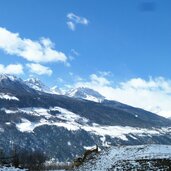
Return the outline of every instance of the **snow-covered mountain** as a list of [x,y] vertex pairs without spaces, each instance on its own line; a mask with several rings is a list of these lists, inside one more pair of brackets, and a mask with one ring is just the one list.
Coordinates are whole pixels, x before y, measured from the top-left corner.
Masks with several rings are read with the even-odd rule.
[[30,78],[26,80],[25,81],[25,82],[29,87],[34,89],[38,91],[52,94],[61,94],[61,91],[56,87],[58,86],[55,86],[51,88],[50,88],[43,83],[41,82],[42,81],[36,78]]
[[147,145],[129,146],[125,146],[111,147],[108,149],[104,150],[98,154],[94,160],[89,161],[82,166],[78,169],[75,170],[80,171],[102,171],[133,170],[143,170],[141,171],[150,170],[163,170],[167,171],[171,170],[171,145],[158,145],[152,144],[154,145]]
[[35,93],[35,90],[29,87],[22,79],[18,78],[15,76],[5,74],[1,74],[0,77],[0,89],[1,93],[6,94],[13,94],[11,93],[18,95],[18,94],[22,94],[23,93],[29,95],[27,94]]
[[62,91],[56,86],[54,86],[50,88],[50,92],[53,94],[62,95]]
[[15,81],[13,80],[17,80],[19,79],[15,76],[6,74],[0,74],[0,82],[2,82],[6,80],[10,80]]
[[39,80],[40,79],[34,78],[30,78],[26,80],[25,81],[25,82],[29,87],[34,89],[38,91],[49,93],[50,92],[50,88],[48,87]]
[[[70,160],[82,153],[87,146],[92,146],[97,143],[100,147],[112,145],[124,144],[125,145],[145,144],[153,142],[160,144],[171,144],[171,121],[155,114],[141,109],[136,108],[114,101],[102,100],[101,103],[95,103],[89,100],[82,100],[83,95],[79,98],[75,98],[64,95],[59,95],[45,92],[40,89],[36,90],[35,85],[40,85],[34,80],[32,80],[32,86],[21,79],[3,74],[0,78],[0,147],[8,151],[11,147],[10,142],[12,141],[23,149],[26,148],[32,150],[40,150],[46,153],[48,156],[58,158],[59,161]],[[85,95],[90,94],[94,97],[102,99],[101,95],[89,89],[87,91],[83,91]]]
[[72,89],[65,93],[67,94],[64,94],[70,97],[78,98],[92,101],[97,102],[102,102],[105,98],[105,97],[101,95],[101,94],[94,90],[89,88],[83,87],[80,87]]
[[23,83],[23,80],[15,76],[6,74],[0,74],[0,83],[1,87],[6,86],[8,87],[8,85],[9,87],[12,82],[15,83],[13,82],[18,82]]

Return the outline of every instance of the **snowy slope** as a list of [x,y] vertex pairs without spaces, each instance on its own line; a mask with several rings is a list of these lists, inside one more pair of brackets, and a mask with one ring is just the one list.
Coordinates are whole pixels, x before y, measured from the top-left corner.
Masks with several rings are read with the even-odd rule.
[[7,74],[0,74],[0,82],[6,80],[10,79],[10,80],[14,81],[17,80],[21,80],[15,76]]
[[[101,125],[97,123],[93,123],[88,119],[70,111],[64,108],[62,108],[57,106],[52,108],[52,107],[48,109],[44,108],[38,108],[34,107],[30,108],[20,108],[13,110],[2,108],[1,111],[3,111],[7,114],[18,114],[22,113],[26,114],[21,116],[19,123],[14,123],[16,124],[16,128],[21,132],[34,132],[35,129],[44,125],[56,126],[57,127],[62,127],[70,131],[78,131],[83,130],[91,134],[93,134],[100,137],[101,141],[104,146],[111,143],[106,141],[106,136],[108,136],[112,138],[118,138],[124,141],[128,141],[128,137],[130,137],[136,140],[138,135],[139,137],[154,135],[160,136],[158,135],[166,134],[171,132],[170,127],[160,128],[150,128],[152,129],[134,127],[128,126],[119,126]],[[32,121],[31,119],[28,119],[28,116],[37,117],[36,121]],[[5,124],[10,125],[10,121]]]
[[[35,90],[31,88],[27,85],[26,84],[23,80],[14,76],[5,74],[0,74],[0,88],[1,98],[2,100],[2,95],[4,98],[11,100],[18,100],[18,99],[14,97],[15,98],[9,97],[10,96],[14,95],[18,96],[20,94],[28,94],[26,95],[33,93],[35,93]],[[8,96],[4,96],[3,95],[8,95]]]
[[56,87],[58,86],[55,86],[51,88],[50,88],[40,81],[39,79],[35,78],[30,78],[26,80],[25,81],[25,82],[29,87],[38,91],[39,91],[51,94],[61,94],[61,91]]
[[16,97],[9,94],[1,93],[0,94],[0,99],[10,100],[14,100],[18,101],[20,100]]
[[22,169],[11,167],[3,167],[1,168],[0,166],[0,171],[26,171],[26,169]]
[[50,88],[51,95],[52,94],[62,95],[62,93],[60,89],[56,86],[54,86]]
[[[40,83],[39,80],[32,80],[32,85],[28,86],[24,81],[15,77],[5,76],[0,77],[0,147],[8,150],[10,146],[10,140],[12,139],[24,149],[24,148],[28,149],[41,150],[48,155],[59,159],[59,161],[72,160],[77,155],[81,154],[85,147],[92,146],[97,144],[102,148],[111,145],[116,145],[120,144],[125,145],[146,144],[151,142],[161,144],[171,144],[171,121],[146,111],[135,108],[116,102],[104,100],[103,97],[93,90],[84,88],[80,88],[79,91],[71,91],[67,96],[48,93],[43,93],[51,91]],[[102,103],[95,103],[91,100],[98,102]],[[74,96],[74,98],[68,97],[69,96]]]
[[50,91],[49,87],[45,86],[39,79],[35,78],[30,78],[26,80],[25,79],[25,83],[30,87],[38,91],[40,91],[44,92],[49,93]]
[[70,97],[78,98],[92,101],[97,102],[102,102],[105,98],[105,97],[101,95],[101,94],[96,91],[95,90],[83,87],[77,87],[79,88],[72,89],[65,93],[67,94],[64,94]]
[[108,150],[102,151],[100,155],[98,155],[96,159],[92,162],[88,162],[83,166],[78,169],[80,171],[102,171],[113,170],[113,171],[118,169],[119,170],[123,170],[124,164],[128,164],[128,161],[130,162],[129,165],[134,164],[134,169],[137,170],[135,168],[138,167],[138,163],[135,162],[138,160],[148,160],[148,161],[156,159],[167,159],[171,160],[171,146],[169,145],[141,145],[137,146],[126,146],[114,147],[110,147]]

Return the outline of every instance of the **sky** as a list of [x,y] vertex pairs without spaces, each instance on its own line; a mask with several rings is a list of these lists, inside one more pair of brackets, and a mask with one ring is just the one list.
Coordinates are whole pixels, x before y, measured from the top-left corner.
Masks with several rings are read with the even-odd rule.
[[92,88],[98,91],[107,98],[111,100],[115,100],[137,107],[146,109],[166,117],[171,117],[171,74],[170,70],[171,56],[171,0],[114,0],[99,0],[69,0],[42,0],[17,0],[13,1],[7,0],[0,0],[0,73],[13,74],[24,79],[31,77],[37,77],[50,87],[56,85],[64,90],[71,88],[82,86]]

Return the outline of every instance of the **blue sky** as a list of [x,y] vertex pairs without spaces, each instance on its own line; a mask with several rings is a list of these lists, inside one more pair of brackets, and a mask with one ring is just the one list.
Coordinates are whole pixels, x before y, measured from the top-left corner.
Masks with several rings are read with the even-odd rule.
[[[41,79],[42,81],[51,86],[56,84],[59,86],[73,86],[79,83],[86,85],[92,81],[93,75],[96,75],[99,79],[103,78],[110,82],[110,86],[114,87],[119,86],[123,83],[127,83],[131,80],[138,79],[147,83],[151,81],[157,82],[158,88],[160,90],[159,83],[163,79],[170,87],[171,74],[170,70],[171,56],[171,1],[169,0],[162,1],[160,0],[111,0],[107,1],[103,0],[81,0],[83,1],[73,0],[68,1],[66,0],[35,0],[17,0],[13,1],[7,0],[2,0],[0,3],[0,31],[0,72],[3,73],[9,70],[9,73],[16,74],[7,65],[22,65],[17,74],[24,79],[32,75]],[[42,40],[46,41],[48,48],[52,49],[56,52],[60,52],[64,55],[61,61],[58,53],[52,60],[45,60],[49,54],[41,56],[39,60],[31,59],[28,56],[31,52],[34,57],[38,54],[29,47],[29,52],[26,50],[28,46],[25,41],[26,39],[33,42],[37,42],[42,45]],[[18,32],[16,43],[10,44],[13,34]],[[35,71],[35,64],[47,68],[41,68]],[[165,90],[167,97],[167,102],[171,98]],[[72,23],[72,28],[68,26],[68,22]],[[44,44],[40,50],[45,51]],[[10,40],[4,45],[5,40]],[[3,40],[1,39],[2,35],[5,35]],[[24,46],[25,50],[19,49]],[[130,101],[127,103],[135,104]],[[120,100],[124,102],[128,101]],[[142,105],[136,105],[142,107]]]

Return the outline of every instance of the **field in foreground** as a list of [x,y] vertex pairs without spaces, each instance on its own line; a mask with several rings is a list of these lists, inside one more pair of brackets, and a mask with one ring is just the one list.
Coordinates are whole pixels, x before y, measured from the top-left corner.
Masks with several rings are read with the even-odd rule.
[[84,171],[101,171],[130,170],[139,170],[143,171],[150,170],[162,170],[167,171],[171,170],[171,146],[169,145],[141,145],[137,146],[129,146],[111,147],[105,151],[102,152],[97,155],[96,158],[89,161],[82,166],[75,170]]

